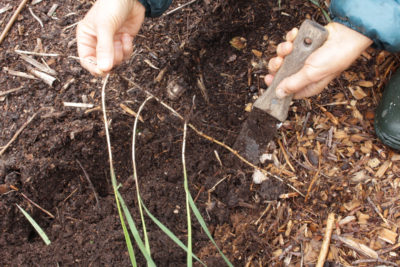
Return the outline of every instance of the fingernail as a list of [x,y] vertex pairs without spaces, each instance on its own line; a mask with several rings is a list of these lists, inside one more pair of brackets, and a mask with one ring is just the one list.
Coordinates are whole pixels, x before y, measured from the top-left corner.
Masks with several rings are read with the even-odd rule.
[[284,98],[286,95],[283,89],[279,88],[277,89],[276,90],[276,96],[279,98]]
[[110,58],[106,57],[99,57],[97,64],[98,68],[102,71],[108,71],[110,70],[112,66],[112,62]]

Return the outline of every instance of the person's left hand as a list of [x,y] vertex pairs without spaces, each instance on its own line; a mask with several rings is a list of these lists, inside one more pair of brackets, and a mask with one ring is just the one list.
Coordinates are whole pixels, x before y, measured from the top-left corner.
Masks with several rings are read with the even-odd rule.
[[77,29],[77,39],[78,53],[81,60],[81,65],[94,75],[105,75],[116,65],[121,63],[125,59],[129,58],[133,50],[132,42],[134,37],[138,32],[143,22],[145,15],[145,9],[143,5],[137,1],[131,0],[97,0],[86,15],[83,20],[79,22]]
[[[321,92],[326,87],[328,83],[346,69],[359,57],[362,52],[372,44],[372,40],[354,30],[336,22],[332,22],[325,26],[329,33],[327,41],[318,49],[311,54],[306,60],[303,67],[297,73],[286,78],[277,86],[276,95],[281,98],[293,93],[295,99],[313,96]],[[271,73],[265,76],[265,81],[267,85],[271,84],[275,74],[281,66],[285,57],[293,51],[293,42],[297,35],[298,29],[294,29],[286,34],[286,41],[278,45],[277,50],[277,57],[272,58],[269,62],[268,67]]]

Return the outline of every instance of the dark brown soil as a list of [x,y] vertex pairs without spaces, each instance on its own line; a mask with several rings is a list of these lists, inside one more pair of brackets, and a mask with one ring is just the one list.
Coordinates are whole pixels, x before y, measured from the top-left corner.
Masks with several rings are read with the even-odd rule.
[[[28,126],[0,159],[0,184],[13,185],[20,190],[0,195],[0,261],[2,266],[129,266],[130,264],[111,184],[104,126],[100,109],[90,111],[62,106],[64,102],[87,102],[101,106],[101,79],[93,77],[80,67],[78,62],[65,56],[76,55],[75,28],[65,28],[81,19],[92,4],[88,1],[62,1],[56,12],[56,20],[45,15],[56,0],[49,0],[30,7],[45,22],[42,29],[25,7],[0,49],[0,66],[26,72],[23,60],[12,50],[17,49],[34,51],[40,38],[44,52],[64,54],[56,59],[45,58],[48,64],[57,71],[58,80],[52,88],[38,80],[30,80],[10,75],[4,71],[0,73],[1,91],[23,86],[23,90],[0,99],[0,144],[4,146],[30,116],[41,109],[36,119]],[[118,181],[122,184],[121,191],[140,227],[140,222],[132,174],[131,143],[134,118],[122,110],[120,103],[136,111],[146,97],[145,93],[132,87],[124,78],[131,79],[168,103],[200,130],[232,147],[247,115],[244,109],[265,86],[261,76],[265,74],[267,59],[274,55],[275,45],[281,41],[286,31],[300,24],[306,15],[324,24],[320,11],[310,3],[302,1],[282,1],[282,11],[278,7],[278,1],[254,0],[203,0],[198,2],[171,15],[147,20],[135,42],[136,48],[131,60],[114,70],[107,87],[107,104],[114,163]],[[303,200],[296,198],[275,202],[281,194],[291,192],[285,185],[272,179],[260,186],[252,184],[252,169],[241,164],[226,150],[188,130],[186,160],[191,193],[217,242],[235,266],[244,266],[247,262],[258,266],[270,264],[281,232],[279,226],[288,220],[286,210],[282,213],[281,205],[296,210],[303,209]],[[144,109],[142,114],[144,122],[138,125],[136,159],[142,198],[151,212],[185,242],[187,235],[181,154],[183,122],[153,100]],[[185,266],[186,254],[164,235],[150,219],[146,219],[153,258],[159,266]],[[193,231],[194,252],[211,266],[222,265],[223,261],[198,224],[194,222]],[[50,246],[46,246],[17,208],[16,203],[26,209],[43,228],[52,242]],[[274,207],[267,217],[271,224],[262,229],[254,223],[266,208],[266,203],[273,203]],[[177,100],[168,99],[167,86],[175,81],[186,90]],[[239,52],[229,44],[231,39],[238,36],[247,39],[247,47]],[[99,204],[78,163],[80,162],[90,178],[99,197]],[[55,218],[51,218],[28,202],[21,193],[53,214]],[[0,15],[1,29],[12,15],[12,10]],[[163,68],[167,70],[160,82],[154,80]],[[252,48],[264,52],[261,59],[252,54]],[[204,81],[206,96],[197,85],[200,78]],[[301,191],[306,192],[310,179],[305,178]],[[139,266],[144,266],[144,261],[136,247]],[[3,0],[2,4],[18,5],[14,0]],[[71,78],[75,79],[67,89],[62,88]],[[145,61],[149,61],[158,68],[151,68]],[[298,113],[307,108],[299,104]],[[322,222],[323,217],[316,216],[312,218]],[[207,192],[223,179],[211,193]],[[173,7],[186,1],[175,1]]]

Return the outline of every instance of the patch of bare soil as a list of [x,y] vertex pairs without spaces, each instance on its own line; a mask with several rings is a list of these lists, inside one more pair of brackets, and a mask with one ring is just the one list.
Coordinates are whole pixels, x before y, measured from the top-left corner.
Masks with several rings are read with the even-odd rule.
[[[271,159],[264,166],[272,175],[260,185],[253,184],[251,176],[253,171],[222,147],[188,130],[186,160],[191,192],[217,243],[235,266],[258,266],[315,264],[320,249],[328,215],[333,211],[337,219],[327,261],[331,266],[367,264],[376,254],[388,264],[400,264],[398,252],[399,200],[396,192],[400,181],[399,155],[379,143],[374,134],[372,125],[373,113],[385,81],[398,64],[397,57],[372,50],[364,54],[355,66],[332,83],[326,92],[315,98],[294,102],[288,119],[267,152]],[[0,261],[2,266],[126,266],[130,264],[110,182],[109,167],[100,102],[101,79],[90,76],[76,60],[66,57],[76,54],[75,29],[72,25],[84,16],[92,4],[88,1],[62,1],[48,0],[28,7],[45,23],[43,29],[25,7],[0,49],[0,90],[4,91],[22,86],[20,90],[0,98],[0,145],[4,146],[35,111],[39,113],[0,158],[0,232]],[[117,179],[122,184],[121,191],[139,225],[136,196],[132,176],[131,143],[134,118],[126,109],[136,111],[147,96],[144,92],[132,86],[125,78],[132,80],[170,105],[203,132],[232,147],[247,115],[244,108],[266,88],[263,81],[267,60],[274,55],[276,46],[287,31],[307,17],[326,23],[320,9],[306,1],[282,1],[280,9],[277,1],[255,0],[199,1],[173,14],[147,20],[135,42],[136,47],[131,59],[114,70],[107,88],[107,106]],[[187,234],[181,156],[183,122],[153,99],[144,109],[137,133],[137,165],[142,197],[151,212],[184,241]],[[55,58],[43,57],[44,61],[57,72],[57,80],[51,88],[40,80],[31,80],[10,74],[5,68],[27,72],[27,66],[14,49],[62,54]],[[168,239],[156,225],[147,220],[153,259],[161,266],[185,266],[186,254]],[[194,252],[210,266],[220,265],[224,262],[196,222],[193,227]],[[17,208],[16,203],[26,209],[43,228],[53,243],[47,247]],[[10,5],[15,8],[0,15],[0,27],[4,28],[16,7],[15,1],[3,0],[0,6]],[[92,103],[93,109],[65,107],[62,102]],[[368,253],[346,243],[350,239],[369,248]],[[172,95],[168,90],[172,85],[183,88],[182,95]],[[79,163],[87,173],[99,198],[98,203]],[[30,203],[27,197],[55,216],[52,218]],[[60,4],[52,18],[46,14],[54,3]],[[239,40],[244,47],[239,50],[231,45],[231,40]],[[297,188],[306,198],[294,192],[287,184]],[[145,260],[137,253],[140,267]],[[175,0],[174,7],[184,2]],[[282,184],[273,175],[286,181]]]

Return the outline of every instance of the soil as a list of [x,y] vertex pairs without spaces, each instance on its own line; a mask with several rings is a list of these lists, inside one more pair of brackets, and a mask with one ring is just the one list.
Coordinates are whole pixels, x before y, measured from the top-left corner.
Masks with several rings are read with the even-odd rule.
[[[103,117],[100,107],[102,79],[92,76],[75,60],[67,57],[76,54],[75,27],[67,27],[80,20],[92,5],[90,1],[64,1],[48,0],[25,7],[0,48],[0,60],[3,70],[0,74],[1,92],[22,86],[22,90],[0,99],[0,144],[4,146],[35,111],[39,114],[24,130],[0,159],[0,183],[19,188],[0,195],[0,261],[2,266],[129,266],[130,262],[116,206],[111,182]],[[308,17],[326,24],[320,9],[306,1],[282,1],[280,8],[277,1],[255,0],[201,0],[172,14],[155,19],[147,19],[135,41],[135,50],[130,60],[113,70],[106,91],[106,98],[114,165],[121,192],[140,227],[133,175],[131,151],[134,117],[121,108],[121,104],[136,112],[147,94],[128,83],[127,77],[170,105],[198,129],[229,146],[233,145],[248,114],[244,108],[266,87],[263,81],[267,63],[286,32]],[[282,262],[273,252],[301,239],[294,238],[283,246],[281,241],[284,230],[281,226],[296,218],[303,224],[312,221],[322,226],[329,211],[342,212],[340,204],[352,200],[352,189],[342,193],[339,201],[332,195],[324,200],[316,193],[310,206],[300,197],[284,199],[280,195],[293,191],[284,184],[272,178],[260,185],[252,184],[253,169],[243,164],[227,150],[188,129],[186,163],[191,193],[217,243],[235,266],[266,266]],[[136,159],[141,197],[151,212],[183,241],[187,238],[185,198],[183,186],[182,151],[183,121],[152,99],[144,108],[137,132]],[[60,54],[64,56],[43,58],[49,66],[57,71],[57,80],[51,88],[40,80],[31,80],[7,74],[5,68],[26,72],[26,65],[14,49]],[[153,258],[159,266],[186,266],[186,253],[165,236],[159,228],[146,218]],[[193,251],[211,267],[225,264],[197,222],[193,224]],[[18,209],[16,203],[28,211],[53,242],[47,247]],[[298,101],[289,118],[308,112],[309,102]],[[305,193],[312,179],[311,174],[299,177],[296,186]],[[85,102],[94,104],[94,109],[66,107],[63,102]],[[229,43],[236,37],[244,37],[247,46],[239,51]],[[360,68],[366,80],[376,75],[367,66],[373,64],[373,59]],[[15,8],[0,15],[1,29],[8,21]],[[288,144],[295,145],[290,126],[278,130],[288,135]],[[60,4],[53,18],[45,15],[54,3]],[[333,186],[338,180],[330,180],[325,187],[321,182],[318,187],[341,191]],[[22,194],[55,216],[50,217],[29,202]],[[338,81],[333,84],[331,95],[344,91]],[[45,23],[43,29],[29,12],[28,7]],[[135,248],[139,267],[146,264],[139,251]],[[3,0],[1,5],[17,6],[14,0]],[[173,95],[167,89],[177,87],[183,94]],[[172,9],[186,1],[174,1]],[[252,49],[264,52],[258,58]],[[311,211],[304,217],[298,215],[305,210]],[[262,216],[269,203],[273,207]],[[91,188],[83,169],[93,184]],[[340,112],[329,109],[336,117]],[[321,103],[331,102],[331,96]],[[367,133],[374,134],[370,126]],[[261,224],[255,222],[263,216]]]

